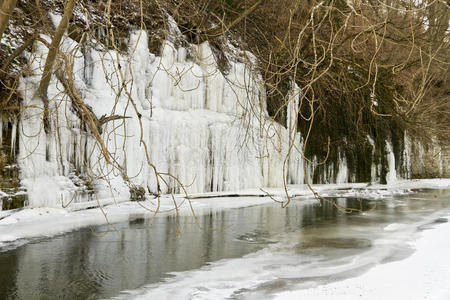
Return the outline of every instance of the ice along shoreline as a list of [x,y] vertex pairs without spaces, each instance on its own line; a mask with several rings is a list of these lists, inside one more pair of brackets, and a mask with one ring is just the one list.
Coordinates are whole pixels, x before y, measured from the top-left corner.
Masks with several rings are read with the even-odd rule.
[[[4,247],[9,246],[19,240],[21,244],[25,243],[30,239],[41,237],[51,237],[85,227],[117,223],[132,220],[138,218],[151,218],[154,214],[157,204],[155,199],[138,202],[128,202],[116,203],[111,199],[112,204],[99,208],[75,211],[53,208],[27,208],[10,212],[6,211],[0,212],[0,250]],[[369,185],[365,183],[314,185],[314,189],[326,197],[353,197],[357,196],[363,198],[378,199],[411,192],[411,189],[450,189],[450,179],[424,179],[416,180],[399,181],[390,185]],[[274,199],[285,200],[285,191],[281,189],[273,189],[269,188],[262,190],[246,190],[238,192],[191,194],[191,205],[197,215],[212,209],[218,210],[245,207],[273,203]],[[289,186],[289,195],[308,201],[315,201],[311,192],[305,185],[300,186]],[[160,207],[160,215],[175,214],[173,201],[169,195],[161,196]],[[192,214],[191,207],[181,194],[176,196],[180,214]],[[266,192],[274,197],[264,197]],[[235,197],[238,193],[241,197]]]

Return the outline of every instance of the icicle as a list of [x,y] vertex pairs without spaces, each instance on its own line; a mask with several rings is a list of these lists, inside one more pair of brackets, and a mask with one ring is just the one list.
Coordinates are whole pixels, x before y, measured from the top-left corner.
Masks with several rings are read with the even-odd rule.
[[371,174],[370,181],[371,183],[375,183],[378,182],[379,179],[377,175],[380,172],[377,172],[377,167],[375,163],[375,143],[373,139],[368,135],[367,134],[367,139],[372,148],[371,161]]
[[407,179],[411,178],[411,142],[407,132],[405,132],[404,136],[404,140],[403,159],[405,171],[405,179]]
[[14,118],[11,123],[12,123],[11,138],[11,156],[14,157],[15,157],[16,153],[16,145],[17,127],[17,120],[18,119]]
[[419,160],[420,168],[423,170],[425,170],[425,150],[421,142],[418,142],[419,155]]
[[300,88],[295,84],[294,83],[291,89],[292,90],[289,96],[289,99],[287,107],[287,122],[289,133],[294,136],[297,130],[297,124],[299,100],[301,92],[300,93]]
[[313,184],[313,180],[316,167],[317,163],[317,156],[314,156],[311,162],[307,162],[305,168],[306,166],[307,172],[308,182],[309,184]]
[[346,157],[339,152],[338,161],[338,172],[336,178],[336,183],[339,184],[348,182],[348,172],[347,161]]
[[387,184],[392,184],[396,182],[397,180],[397,174],[395,166],[395,156],[393,152],[392,146],[390,141],[386,141],[386,150],[387,154],[388,168],[389,170],[386,175],[386,180]]
[[443,177],[444,173],[444,163],[442,157],[442,149],[443,148],[439,147],[438,159],[439,163],[439,176],[442,177]]

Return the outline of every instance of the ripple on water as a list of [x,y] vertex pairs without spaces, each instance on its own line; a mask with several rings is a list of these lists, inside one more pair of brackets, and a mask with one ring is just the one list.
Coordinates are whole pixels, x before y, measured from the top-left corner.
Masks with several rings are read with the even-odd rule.
[[372,246],[372,242],[368,239],[360,238],[322,238],[314,237],[305,240],[299,243],[296,247],[299,250],[310,248],[337,248],[342,249],[369,248]]

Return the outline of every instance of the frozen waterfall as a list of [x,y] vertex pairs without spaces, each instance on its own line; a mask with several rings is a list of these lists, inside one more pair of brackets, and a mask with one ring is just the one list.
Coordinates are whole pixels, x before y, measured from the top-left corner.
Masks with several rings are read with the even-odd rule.
[[[283,182],[283,167],[288,140],[287,131],[269,117],[264,109],[261,88],[258,79],[244,63],[232,62],[226,78],[218,69],[211,49],[207,43],[187,49],[177,48],[169,41],[164,42],[160,58],[148,52],[147,34],[143,31],[135,31],[130,38],[130,54],[117,56],[113,51],[103,51],[95,48],[83,49],[68,37],[61,47],[67,53],[72,53],[75,86],[82,96],[86,104],[90,105],[97,116],[116,115],[125,117],[108,122],[103,128],[102,137],[114,162],[123,167],[128,180],[150,192],[156,192],[158,188],[154,170],[148,161],[162,174],[159,183],[162,192],[180,192],[180,182],[190,192],[221,191],[260,187],[281,186]],[[43,106],[35,91],[39,81],[47,49],[40,43],[30,58],[35,75],[21,79],[21,86],[25,109],[20,123],[19,154],[22,181],[28,191],[31,206],[59,206],[70,202],[75,203],[87,200],[80,196],[79,173],[86,173],[97,191],[96,196],[101,199],[125,200],[129,198],[129,185],[124,179],[123,172],[106,163],[96,140],[87,132],[75,113],[61,83],[56,78],[52,78],[49,93],[53,129],[49,135],[45,133],[41,124]],[[298,158],[292,161],[286,170],[297,173],[291,178],[303,179],[303,169]],[[188,49],[192,58],[187,60]]]
[[[230,59],[227,75],[220,72],[208,43],[177,48],[169,39],[163,43],[160,57],[148,51],[148,38],[145,31],[134,31],[130,37],[128,54],[118,54],[114,51],[80,45],[66,36],[61,50],[69,56],[73,65],[74,85],[98,118],[113,115],[122,117],[106,123],[102,128],[102,136],[113,163],[107,164],[98,143],[87,130],[74,111],[63,85],[54,76],[49,87],[52,131],[46,135],[42,126],[43,102],[36,94],[47,51],[46,47],[38,42],[34,53],[28,58],[34,73],[20,81],[24,109],[19,125],[19,157],[22,183],[28,190],[30,206],[65,206],[99,200],[103,203],[128,200],[130,196],[130,185],[142,187],[145,192],[183,192],[180,182],[189,193],[238,190],[250,188],[283,186],[285,177],[288,184],[304,184],[305,168],[310,179],[315,169],[314,163],[305,163],[301,155],[303,139],[296,129],[299,89],[294,86],[288,110],[288,129],[284,128],[269,117],[265,108],[265,92],[260,78],[248,64]],[[346,182],[349,177],[345,155],[339,155],[338,171],[334,174],[332,165],[320,178],[325,182]],[[86,186],[90,186],[97,193],[89,196]]]

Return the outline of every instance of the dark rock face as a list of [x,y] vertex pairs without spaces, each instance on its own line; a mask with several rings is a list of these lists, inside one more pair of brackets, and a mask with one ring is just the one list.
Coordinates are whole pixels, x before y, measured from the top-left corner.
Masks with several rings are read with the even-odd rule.
[[14,209],[23,207],[26,203],[27,197],[25,190],[20,185],[19,172],[19,168],[16,162],[16,156],[18,149],[16,134],[18,133],[15,127],[15,121],[0,119],[0,122],[2,122],[0,140],[0,192],[0,203],[2,210]]

